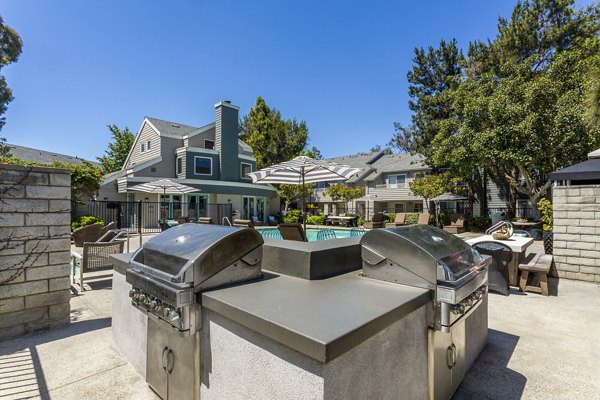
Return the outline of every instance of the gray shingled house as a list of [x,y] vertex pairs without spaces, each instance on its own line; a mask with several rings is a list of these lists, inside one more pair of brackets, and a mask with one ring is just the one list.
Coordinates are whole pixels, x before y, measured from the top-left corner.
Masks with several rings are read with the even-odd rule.
[[[245,176],[256,169],[256,161],[252,154],[252,148],[238,139],[238,116],[239,108],[226,101],[215,104],[216,116],[215,121],[200,127],[191,126],[148,117],[144,118],[132,148],[122,169],[105,177],[98,196],[98,200],[119,201],[133,201],[168,202],[170,213],[177,209],[177,215],[169,216],[202,216],[209,204],[231,204],[233,209],[239,211],[241,217],[249,219],[254,216],[266,223],[267,216],[279,212],[279,201],[276,190],[270,185],[254,184]],[[165,198],[160,194],[143,193],[129,190],[132,186],[165,178],[196,188],[197,192],[182,195],[167,193]]]

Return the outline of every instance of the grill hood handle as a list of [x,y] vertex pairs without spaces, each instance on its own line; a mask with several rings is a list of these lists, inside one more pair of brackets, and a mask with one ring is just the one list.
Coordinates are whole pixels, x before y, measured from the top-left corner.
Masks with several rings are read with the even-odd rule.
[[369,249],[364,246],[362,246],[362,259],[370,265],[376,265],[380,263],[386,259],[386,257],[379,254],[370,249]]

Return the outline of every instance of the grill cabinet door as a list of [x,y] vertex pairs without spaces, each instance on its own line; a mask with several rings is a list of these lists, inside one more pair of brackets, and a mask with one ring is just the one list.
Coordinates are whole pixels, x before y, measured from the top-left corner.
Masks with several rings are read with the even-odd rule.
[[168,369],[168,400],[192,400],[199,399],[199,391],[200,369],[195,369],[194,363],[199,363],[200,357],[199,332],[185,337],[181,337],[174,335],[170,335],[169,342],[169,347],[171,352],[172,364]]
[[429,348],[434,350],[429,352],[429,400],[446,400],[451,397],[452,389],[452,367],[454,354],[452,344],[452,334],[429,329]]
[[465,351],[467,343],[466,344],[465,318],[463,318],[452,327],[452,342],[455,354],[455,363],[452,369],[452,393],[455,392],[465,376],[467,368]]
[[165,329],[161,328],[159,324],[150,318],[148,318],[147,338],[147,356],[146,379],[151,388],[163,399],[167,399],[167,383],[166,360],[169,349],[169,332]]

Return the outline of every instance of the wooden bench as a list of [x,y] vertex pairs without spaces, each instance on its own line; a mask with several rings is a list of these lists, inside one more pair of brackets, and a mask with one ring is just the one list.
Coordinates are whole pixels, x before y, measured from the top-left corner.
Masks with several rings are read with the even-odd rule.
[[[547,277],[553,261],[553,255],[545,254],[540,255],[533,253],[526,257],[523,263],[519,264],[518,268],[521,273],[519,284],[519,288],[521,292],[529,291],[537,293],[540,293],[545,296],[548,296],[548,288]],[[528,285],[529,273],[532,273],[532,285]],[[537,277],[537,285],[533,282]]]

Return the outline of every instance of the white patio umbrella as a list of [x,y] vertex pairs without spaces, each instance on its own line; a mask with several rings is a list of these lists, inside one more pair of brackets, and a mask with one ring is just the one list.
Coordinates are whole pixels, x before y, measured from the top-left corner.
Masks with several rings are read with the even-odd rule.
[[[339,180],[345,181],[353,175],[362,171],[360,168],[355,168],[345,165],[339,164],[324,160],[318,160],[304,156],[300,156],[291,160],[247,174],[251,178],[253,183],[273,183],[302,185],[310,183]],[[305,212],[303,212],[303,223],[305,229],[306,223]]]
[[162,219],[164,223],[166,221],[165,214],[165,201],[166,193],[181,193],[181,194],[200,191],[200,189],[193,188],[167,179],[161,179],[159,180],[136,185],[128,188],[128,190],[137,191],[147,193],[163,193],[163,207],[162,205],[163,212]]
[[461,201],[468,200],[468,198],[464,196],[448,192],[446,192],[441,195],[433,198],[432,199],[436,205],[436,220],[438,227],[440,224],[440,201]]

